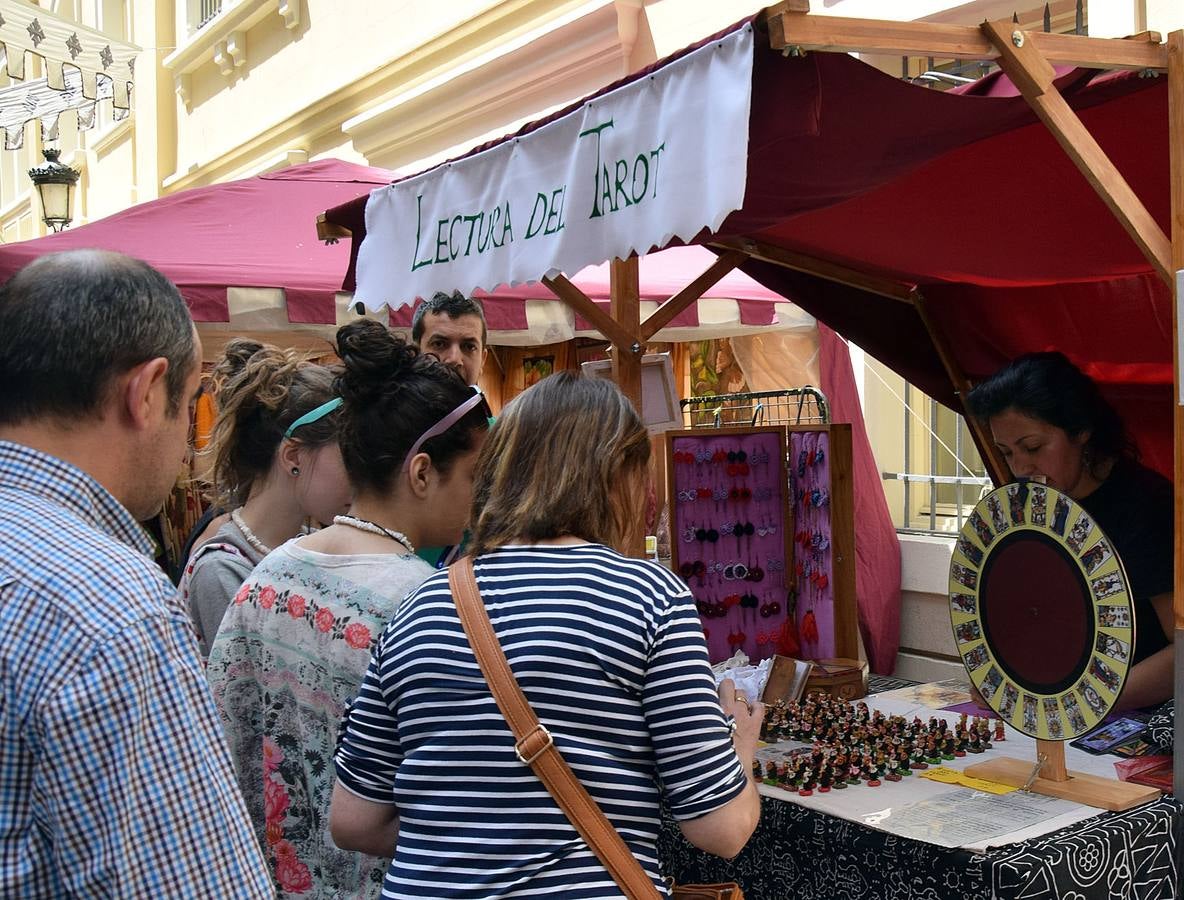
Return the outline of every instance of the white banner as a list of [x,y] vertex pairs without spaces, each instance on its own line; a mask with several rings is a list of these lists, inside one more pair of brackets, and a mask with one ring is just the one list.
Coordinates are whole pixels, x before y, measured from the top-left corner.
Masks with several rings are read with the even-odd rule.
[[440,291],[465,293],[528,281],[664,246],[675,236],[688,241],[705,227],[715,231],[728,214],[741,206],[745,190],[753,50],[752,26],[746,26],[614,91],[584,103],[579,109],[530,133],[372,192],[366,207],[366,236],[359,250],[356,297],[373,311],[385,304],[397,308]]

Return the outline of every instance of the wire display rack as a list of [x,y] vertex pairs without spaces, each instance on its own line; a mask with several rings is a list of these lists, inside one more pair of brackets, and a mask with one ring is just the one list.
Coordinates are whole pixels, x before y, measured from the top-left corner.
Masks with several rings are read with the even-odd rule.
[[787,426],[800,425],[824,425],[830,422],[829,404],[822,391],[812,386],[775,391],[749,392],[687,398],[679,402],[687,429],[769,425]]

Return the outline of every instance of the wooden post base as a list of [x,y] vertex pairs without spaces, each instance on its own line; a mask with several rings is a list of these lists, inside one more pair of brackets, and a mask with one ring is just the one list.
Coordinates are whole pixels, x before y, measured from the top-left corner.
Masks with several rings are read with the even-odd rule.
[[[1039,777],[1032,782],[1030,791],[1111,811],[1123,811],[1157,799],[1161,796],[1161,791],[1151,787],[1083,773],[1069,771],[1065,780],[1058,781]],[[1026,785],[1036,761],[1003,757],[968,766],[964,771],[968,776],[1017,787]]]

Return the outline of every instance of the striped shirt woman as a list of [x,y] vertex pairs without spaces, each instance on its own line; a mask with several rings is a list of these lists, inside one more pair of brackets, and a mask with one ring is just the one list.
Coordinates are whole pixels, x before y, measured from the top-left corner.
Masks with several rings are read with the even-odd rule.
[[[655,563],[627,558],[599,544],[504,547],[476,559],[476,578],[495,630],[524,692],[578,778],[596,799],[656,883],[661,886],[655,847],[658,831],[659,781],[676,818],[690,819],[715,810],[739,795],[747,784],[716,695],[697,614],[684,584]],[[513,738],[486,685],[458,619],[445,573],[438,573],[413,593],[385,632],[353,708],[337,761],[339,783],[365,800],[396,805],[401,823],[398,848],[384,886],[383,897],[517,896],[620,897],[610,877],[531,771],[515,757]]]
[[[717,698],[699,619],[685,585],[667,569],[616,552],[640,524],[650,444],[635,411],[612,383],[560,373],[525,391],[503,411],[479,454],[474,482],[472,544],[477,584],[497,637],[524,693],[563,756],[664,895],[655,849],[660,801],[666,801],[690,842],[722,856],[735,856],[755,828],[760,803],[748,775],[760,723],[761,706],[735,702],[728,681]],[[383,888],[385,898],[620,897],[622,893],[530,768],[515,753],[513,737],[485,682],[458,618],[445,572],[440,572],[409,596],[380,640],[350,714],[338,755],[330,826],[337,845],[374,853],[395,851]],[[736,719],[733,737],[720,698]]]

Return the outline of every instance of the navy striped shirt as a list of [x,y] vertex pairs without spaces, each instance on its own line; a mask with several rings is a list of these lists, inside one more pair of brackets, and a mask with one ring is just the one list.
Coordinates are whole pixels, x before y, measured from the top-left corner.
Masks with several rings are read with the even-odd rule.
[[[505,547],[475,559],[476,579],[494,628],[523,691],[574,772],[608,816],[664,895],[656,854],[660,791],[677,819],[691,819],[717,809],[744,792],[746,780],[716,695],[699,618],[684,584],[658,564],[622,556],[602,545]],[[561,896],[565,898],[620,898],[621,892],[530,769],[515,756],[513,738],[486,685],[458,619],[444,572],[437,573],[411,594],[383,634],[350,715],[336,762],[341,785],[369,801],[395,804],[401,820],[398,843],[382,896],[393,898],[453,897],[462,898]]]

